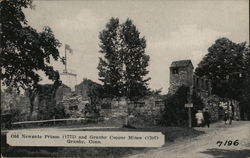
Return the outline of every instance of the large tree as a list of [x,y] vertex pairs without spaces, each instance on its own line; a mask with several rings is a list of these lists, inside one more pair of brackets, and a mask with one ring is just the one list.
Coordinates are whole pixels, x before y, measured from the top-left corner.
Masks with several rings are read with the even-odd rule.
[[113,97],[118,97],[125,96],[132,100],[136,98],[141,97],[148,92],[147,82],[150,78],[144,78],[148,73],[147,69],[149,58],[149,56],[145,54],[146,42],[145,37],[140,37],[140,33],[130,19],[127,19],[124,24],[119,24],[119,19],[111,18],[105,29],[100,33],[101,45],[100,43],[101,51],[99,51],[105,55],[101,58],[98,66],[100,79],[104,84],[104,90],[108,96]]
[[122,31],[124,47],[122,57],[123,55],[124,69],[125,67],[124,74],[124,95],[133,100],[134,99],[138,97],[141,97],[147,94],[148,90],[147,85],[148,87],[147,81],[151,79],[149,78],[145,78],[145,77],[148,73],[147,67],[148,65],[149,60],[149,56],[145,54],[146,42],[145,38],[144,37],[140,38],[140,33],[130,19],[127,19],[123,25],[122,26]]
[[46,76],[50,79],[56,82],[53,83],[59,84],[59,73],[52,68],[51,63],[52,59],[57,61],[60,57],[58,49],[61,45],[59,41],[54,37],[52,30],[48,27],[44,27],[43,31],[39,32],[30,26],[29,26],[22,9],[29,8],[33,8],[32,4],[32,0],[2,0],[0,4],[1,14],[1,28],[0,32],[1,42],[1,54],[0,59],[1,71],[1,75],[0,77],[4,85],[8,87],[12,87],[18,90],[21,88],[26,89],[34,88],[38,83],[41,79],[39,72],[40,71],[44,72]]
[[98,66],[100,81],[102,81],[104,85],[104,89],[105,97],[118,97],[122,96],[122,66],[123,64],[121,58],[120,59],[121,50],[118,38],[119,38],[119,26],[120,28],[119,19],[117,18],[111,18],[105,29],[101,32],[99,36],[100,40],[100,49],[101,47],[100,53],[104,54],[103,55],[103,58],[99,58],[99,64]]
[[246,78],[246,68],[244,60],[244,53],[246,49],[246,43],[235,43],[227,38],[218,38],[212,46],[208,48],[208,53],[198,65],[195,71],[196,75],[201,76],[206,76],[212,80],[212,93],[219,95],[220,97],[234,99],[238,99],[242,93],[243,82]]
[[244,68],[245,70],[242,76],[243,78],[243,80],[241,84],[244,85],[241,88],[241,94],[239,98],[240,102],[240,109],[241,119],[245,119],[250,120],[250,59],[249,44],[248,46],[245,50],[244,57]]

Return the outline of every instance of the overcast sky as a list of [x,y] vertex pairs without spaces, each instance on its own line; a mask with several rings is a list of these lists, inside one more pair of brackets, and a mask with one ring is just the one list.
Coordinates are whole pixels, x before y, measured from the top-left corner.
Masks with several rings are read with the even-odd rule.
[[[99,49],[99,32],[104,29],[106,24],[111,17],[118,17],[122,23],[128,18],[130,18],[147,41],[146,53],[150,56],[150,63],[148,76],[152,78],[150,82],[150,88],[155,89],[163,88],[163,93],[166,93],[169,85],[169,66],[173,60],[191,59],[195,67],[202,58],[207,52],[208,47],[211,46],[216,39],[222,37],[227,37],[235,42],[242,42],[247,41],[249,44],[249,4],[248,0],[212,0],[206,1],[202,0],[184,1],[171,1],[149,0],[145,1],[139,0],[122,0],[116,1],[112,0],[104,1],[99,0],[91,1],[80,1],[74,0],[70,1],[34,1],[35,10],[25,10],[26,17],[30,25],[39,31],[45,26],[51,27],[57,39],[63,44],[69,44],[73,50],[73,54],[69,56],[69,69],[72,69],[78,75],[77,82],[80,83],[84,77],[100,83],[98,80],[98,72],[96,68],[98,64]],[[55,64],[56,69],[63,71],[63,65],[59,64]],[[63,47],[59,49],[63,56],[64,51]],[[44,83],[48,81],[45,78]]]

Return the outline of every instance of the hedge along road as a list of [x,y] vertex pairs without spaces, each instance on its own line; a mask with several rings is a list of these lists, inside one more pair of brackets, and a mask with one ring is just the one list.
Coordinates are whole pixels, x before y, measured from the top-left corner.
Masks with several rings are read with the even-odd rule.
[[205,127],[203,128],[194,128],[197,130],[203,131],[206,133],[194,138],[189,138],[179,139],[172,143],[170,143],[163,147],[155,149],[149,150],[143,153],[134,155],[126,156],[126,158],[214,158],[212,157],[221,158],[250,158],[250,121],[237,121],[230,125],[226,125],[222,122],[217,122],[219,123],[212,124],[210,128]]

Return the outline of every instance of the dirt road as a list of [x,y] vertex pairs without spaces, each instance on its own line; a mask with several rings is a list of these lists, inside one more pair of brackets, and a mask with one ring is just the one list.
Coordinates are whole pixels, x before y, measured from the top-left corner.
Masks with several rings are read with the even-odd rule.
[[[206,133],[200,136],[190,139],[187,138],[183,139],[177,139],[174,143],[166,144],[164,147],[155,149],[149,150],[147,152],[135,155],[131,155],[126,158],[215,158],[250,158],[250,121],[239,121],[237,122],[233,122],[233,124],[229,126],[230,125],[225,125],[221,122],[214,124],[212,124],[210,128],[194,128],[197,130],[203,131]],[[235,140],[239,140],[239,144],[235,143],[237,146],[234,145],[228,146],[228,144],[224,146],[225,141],[230,141],[230,140],[234,142]],[[219,144],[217,144],[217,141],[222,141],[222,144],[219,148]]]

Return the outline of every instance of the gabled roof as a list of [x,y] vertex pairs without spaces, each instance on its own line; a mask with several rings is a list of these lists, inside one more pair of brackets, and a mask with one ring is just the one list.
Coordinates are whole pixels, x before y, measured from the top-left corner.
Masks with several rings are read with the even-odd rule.
[[191,61],[192,60],[177,60],[179,61],[174,61],[172,62],[170,67],[188,67],[191,63],[192,68],[193,66],[193,65]]
[[102,85],[98,83],[86,78],[84,78],[82,82],[79,84],[75,86],[78,87],[85,85],[89,86],[93,85],[100,86]]

